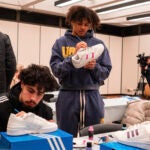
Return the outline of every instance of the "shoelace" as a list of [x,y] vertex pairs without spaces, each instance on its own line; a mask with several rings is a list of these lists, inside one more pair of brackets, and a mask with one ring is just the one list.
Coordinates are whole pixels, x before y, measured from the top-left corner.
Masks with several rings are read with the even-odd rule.
[[85,105],[86,101],[85,96],[85,91],[80,91],[80,122],[79,129],[81,129],[85,127]]

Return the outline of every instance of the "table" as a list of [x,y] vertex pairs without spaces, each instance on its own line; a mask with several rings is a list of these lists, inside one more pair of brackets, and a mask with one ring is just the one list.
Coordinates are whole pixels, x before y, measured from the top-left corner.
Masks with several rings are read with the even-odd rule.
[[104,122],[106,123],[110,123],[116,121],[120,121],[122,118],[125,112],[127,105],[127,103],[131,100],[127,97],[121,97],[119,98],[103,99],[105,106],[105,113]]
[[[122,118],[125,112],[127,105],[128,102],[132,100],[136,100],[140,98],[137,97],[124,96],[117,98],[106,99],[108,98],[103,99],[105,106],[104,105],[105,109],[105,115],[104,119],[105,123],[110,123],[116,121],[120,121]],[[55,122],[56,120],[56,110],[55,103],[57,102],[45,102],[44,100],[44,103],[51,107],[53,111],[54,117]],[[55,98],[56,98],[58,93],[55,92]]]
[[[94,142],[98,142],[99,138],[100,137],[104,137],[105,136],[112,135],[110,134],[114,132],[108,132],[110,133],[96,134],[94,135],[93,140]],[[73,141],[75,142],[79,140],[83,141],[86,140],[84,141],[88,140],[88,136],[83,136],[85,137],[74,138]],[[93,143],[92,150],[100,150],[100,145],[98,144],[94,144]],[[73,150],[85,150],[85,147],[79,147],[75,148],[74,146]]]
[[[104,150],[108,149],[111,150],[109,149],[124,150],[128,149],[131,150],[140,150],[145,149],[143,148],[149,149],[150,145],[149,147],[150,144],[149,143],[145,144],[145,142],[141,140],[141,143],[137,142],[137,144],[130,145],[129,143],[124,144],[119,142],[115,139],[109,136],[110,135],[114,135],[112,134],[119,131],[114,131],[116,132],[112,132],[100,134],[95,134],[93,139],[93,143],[98,142],[101,136],[102,137],[106,139],[105,143],[104,141],[100,141],[99,144],[93,144],[92,149],[93,150],[97,150],[104,149],[102,150],[106,149]],[[84,137],[74,138],[73,141],[75,142],[80,140],[80,142],[86,143],[84,142],[88,140],[88,137],[86,136]],[[85,147],[81,147],[80,149],[80,147],[76,148],[78,147],[73,147],[73,150],[85,150]]]

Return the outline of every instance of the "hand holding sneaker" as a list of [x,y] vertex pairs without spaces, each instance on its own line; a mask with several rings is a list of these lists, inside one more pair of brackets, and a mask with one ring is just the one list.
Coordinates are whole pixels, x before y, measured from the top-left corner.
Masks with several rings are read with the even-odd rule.
[[52,122],[50,122],[30,112],[29,113],[25,113],[21,115],[17,116],[15,114],[11,113],[8,121],[7,128],[7,134],[10,135],[15,136],[27,134],[36,133],[46,133],[56,131],[58,128],[56,123]]
[[17,116],[22,116],[27,112],[21,111],[17,113],[16,116],[19,117]]
[[95,59],[91,61],[86,65],[83,67],[86,69],[94,69],[96,64],[96,60]]
[[101,55],[104,50],[104,46],[102,44],[98,44],[93,46],[85,48],[80,48],[77,52],[72,58],[72,62],[75,68],[80,68],[84,66],[90,62],[91,61],[95,59],[95,60]]
[[83,41],[82,41],[76,44],[76,54],[79,49],[80,51],[82,47],[83,49],[87,48],[87,43]]

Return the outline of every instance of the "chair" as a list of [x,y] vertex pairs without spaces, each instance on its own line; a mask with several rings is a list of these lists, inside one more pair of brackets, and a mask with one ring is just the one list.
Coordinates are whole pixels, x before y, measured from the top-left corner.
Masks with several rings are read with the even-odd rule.
[[[109,123],[105,124],[99,124],[93,125],[94,130],[94,134],[97,134],[111,132],[121,130],[122,130],[123,124],[117,124],[113,123],[107,124]],[[79,131],[80,138],[82,136],[87,136],[88,134],[88,128],[90,127],[86,127],[82,129]]]

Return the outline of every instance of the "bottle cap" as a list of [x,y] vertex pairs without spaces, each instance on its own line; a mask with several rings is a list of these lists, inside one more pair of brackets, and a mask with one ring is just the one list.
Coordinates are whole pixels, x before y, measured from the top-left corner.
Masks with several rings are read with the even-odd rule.
[[90,126],[88,130],[90,131],[94,131],[94,130],[93,126]]
[[122,130],[125,130],[127,128],[126,124],[123,124],[122,126]]

